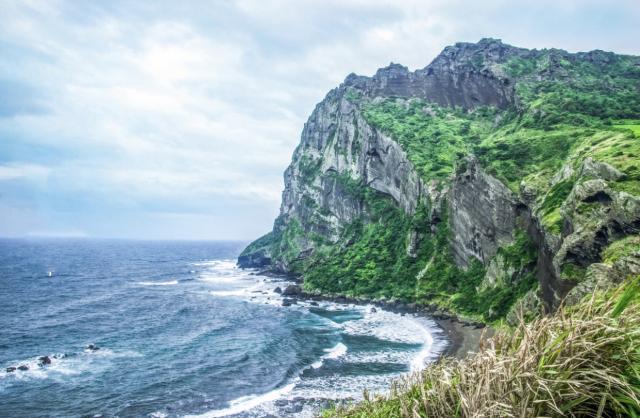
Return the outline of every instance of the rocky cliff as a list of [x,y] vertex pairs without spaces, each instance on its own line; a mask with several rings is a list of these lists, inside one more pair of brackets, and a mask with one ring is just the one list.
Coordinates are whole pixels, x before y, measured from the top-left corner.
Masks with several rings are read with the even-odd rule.
[[[518,308],[553,310],[569,292],[575,299],[586,289],[638,271],[640,216],[640,148],[637,138],[640,114],[640,59],[601,51],[573,54],[558,50],[530,50],[512,47],[492,38],[475,43],[459,43],[446,49],[425,68],[412,72],[397,63],[379,70],[372,78],[352,74],[317,105],[303,129],[301,140],[284,175],[285,185],[280,213],[272,232],[252,243],[238,258],[241,267],[260,267],[302,275],[309,291],[398,299],[438,305],[489,321],[514,314]],[[631,244],[616,250],[620,240]]]

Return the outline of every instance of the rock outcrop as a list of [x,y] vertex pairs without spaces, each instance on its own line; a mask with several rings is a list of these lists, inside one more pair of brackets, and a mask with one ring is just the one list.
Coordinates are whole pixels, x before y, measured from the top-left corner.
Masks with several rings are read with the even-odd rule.
[[477,43],[459,43],[448,47],[430,64],[425,68],[412,72],[400,64],[391,64],[387,67],[379,69],[372,78],[351,74],[346,79],[344,85],[353,87],[370,97],[388,97],[423,98],[440,105],[453,107],[457,106],[469,109],[479,106],[494,106],[498,108],[506,108],[515,103],[516,98],[513,84],[505,74],[493,71],[491,67],[485,64],[505,61],[511,57],[530,53],[527,50],[513,47],[493,39],[484,39]]
[[483,171],[476,158],[470,157],[465,162],[466,169],[455,177],[451,191],[451,229],[453,237],[452,244],[452,251],[457,264],[466,267],[473,258],[479,260],[488,265],[500,246],[511,242],[516,224],[516,199],[512,192],[501,182]]

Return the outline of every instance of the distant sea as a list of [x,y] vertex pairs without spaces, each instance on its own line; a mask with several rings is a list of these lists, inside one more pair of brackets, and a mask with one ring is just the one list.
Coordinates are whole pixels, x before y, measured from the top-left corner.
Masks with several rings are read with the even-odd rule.
[[[237,242],[156,242],[105,240],[4,240],[0,241],[0,417],[64,416],[177,417],[187,416],[294,417],[311,416],[332,400],[361,399],[363,389],[386,392],[393,377],[421,368],[445,347],[438,327],[428,319],[376,310],[369,306],[348,306],[325,302],[313,307],[307,301],[283,308],[281,296],[273,291],[277,286],[283,288],[289,283],[235,267],[235,259],[245,244]],[[38,365],[41,356],[48,356],[52,364]],[[29,370],[5,371],[23,365]]]

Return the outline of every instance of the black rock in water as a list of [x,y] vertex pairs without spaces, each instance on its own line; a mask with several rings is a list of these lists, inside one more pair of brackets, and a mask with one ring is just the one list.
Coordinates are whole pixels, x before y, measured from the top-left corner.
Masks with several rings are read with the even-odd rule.
[[97,345],[93,344],[90,344],[85,347],[88,350],[92,351],[96,351],[100,349]]
[[282,293],[282,289],[280,287],[276,287],[274,290],[275,293]]
[[298,285],[288,285],[282,293],[283,296],[297,296],[302,294],[302,288]]
[[16,367],[14,367],[10,366],[12,367],[7,367],[6,370],[7,373],[10,373],[15,371],[16,369]]
[[19,367],[18,365],[18,370],[25,371],[29,369],[28,366],[24,365],[20,365]]
[[40,357],[39,358],[39,363],[37,363],[41,366],[47,365],[51,364],[51,360],[49,356],[42,356]]

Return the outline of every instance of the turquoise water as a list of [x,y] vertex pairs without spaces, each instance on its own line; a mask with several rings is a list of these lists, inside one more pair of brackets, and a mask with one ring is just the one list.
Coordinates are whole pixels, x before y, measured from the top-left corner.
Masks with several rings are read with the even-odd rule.
[[[364,388],[385,391],[391,378],[423,366],[443,348],[437,327],[429,320],[379,311],[363,306],[344,306],[328,303],[312,306],[305,302],[282,308],[280,296],[272,291],[276,286],[285,287],[287,282],[238,269],[234,261],[244,244],[232,242],[158,242],[95,240],[0,240],[0,416],[9,416],[221,416],[310,416],[330,400],[359,398]],[[40,356],[50,356],[51,364],[37,365]],[[5,368],[25,365],[29,369],[7,372]],[[90,343],[99,346],[99,350],[85,349]]]

